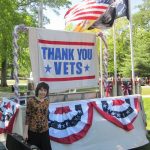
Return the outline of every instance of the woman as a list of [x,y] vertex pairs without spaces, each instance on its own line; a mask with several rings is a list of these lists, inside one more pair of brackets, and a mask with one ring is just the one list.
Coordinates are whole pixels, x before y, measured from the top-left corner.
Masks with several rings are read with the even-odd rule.
[[27,102],[26,116],[25,123],[25,128],[23,138],[28,141],[27,142],[40,148],[40,150],[51,150],[48,128],[48,110],[49,102],[47,98],[49,91],[49,87],[47,83],[42,82],[38,84],[35,91],[35,97],[29,98]]

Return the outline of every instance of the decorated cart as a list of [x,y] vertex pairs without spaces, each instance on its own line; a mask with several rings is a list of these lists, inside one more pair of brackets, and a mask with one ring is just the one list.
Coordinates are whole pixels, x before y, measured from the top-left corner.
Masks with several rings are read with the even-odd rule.
[[[77,150],[75,149],[90,150],[92,149],[97,150],[113,150],[130,149],[142,146],[148,143],[146,135],[146,120],[142,102],[142,97],[139,95],[129,95],[129,93],[123,93],[126,95],[109,97],[113,86],[107,83],[109,82],[104,81],[106,85],[104,90],[107,94],[102,97],[99,88],[99,64],[96,46],[96,35],[88,33],[80,33],[61,31],[49,30],[38,28],[25,27],[24,25],[15,26],[14,35],[14,67],[15,75],[14,75],[16,82],[14,86],[15,92],[15,98],[12,99],[4,98],[0,105],[1,111],[0,133],[16,132],[21,135],[23,134],[24,122],[27,96],[25,97],[20,97],[18,86],[19,81],[18,78],[18,68],[17,57],[18,47],[17,40],[19,31],[25,31],[29,33],[29,40],[30,54],[34,84],[36,84],[43,81],[49,84],[50,89],[50,93],[49,97],[50,101],[49,112],[49,137],[50,137],[53,150]],[[95,91],[71,93],[66,93],[66,90],[75,89],[80,89],[83,88],[95,88],[99,90]],[[129,91],[122,86],[122,91]]]

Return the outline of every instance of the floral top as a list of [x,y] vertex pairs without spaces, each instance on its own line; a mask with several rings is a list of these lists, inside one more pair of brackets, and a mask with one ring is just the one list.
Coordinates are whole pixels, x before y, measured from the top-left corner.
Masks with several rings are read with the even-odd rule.
[[31,97],[33,98],[29,98],[27,101],[26,115],[25,124],[28,125],[29,130],[33,132],[41,133],[47,131],[48,129],[48,110],[49,102],[46,98],[43,102],[38,101],[35,97]]

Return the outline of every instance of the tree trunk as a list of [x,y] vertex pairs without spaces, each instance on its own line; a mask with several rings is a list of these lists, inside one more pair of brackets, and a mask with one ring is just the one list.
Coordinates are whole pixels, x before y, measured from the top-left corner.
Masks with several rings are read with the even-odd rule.
[[5,58],[2,62],[1,73],[1,85],[2,87],[6,87],[7,85],[7,61]]

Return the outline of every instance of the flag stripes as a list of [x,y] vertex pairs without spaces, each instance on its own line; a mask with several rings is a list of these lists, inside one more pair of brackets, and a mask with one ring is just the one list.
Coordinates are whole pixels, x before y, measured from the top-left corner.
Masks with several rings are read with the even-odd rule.
[[83,1],[79,3],[73,7],[68,10],[65,15],[66,23],[73,22],[71,21],[84,20],[95,20],[101,15],[105,12],[109,5],[105,3],[96,3],[96,1],[94,0],[85,0],[87,1]]

